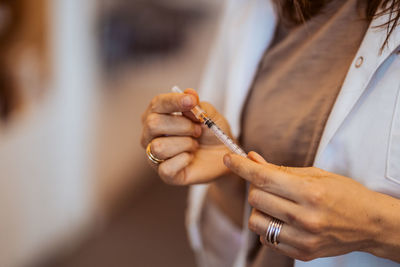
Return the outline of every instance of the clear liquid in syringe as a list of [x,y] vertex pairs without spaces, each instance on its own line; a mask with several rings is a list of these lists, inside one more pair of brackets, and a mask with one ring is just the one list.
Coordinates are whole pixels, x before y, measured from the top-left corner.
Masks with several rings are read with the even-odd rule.
[[234,153],[240,155],[244,157],[247,157],[247,154],[236,144],[235,144],[233,140],[224,133],[219,127],[214,124],[215,125],[212,125],[210,129],[211,129],[219,140],[223,143]]

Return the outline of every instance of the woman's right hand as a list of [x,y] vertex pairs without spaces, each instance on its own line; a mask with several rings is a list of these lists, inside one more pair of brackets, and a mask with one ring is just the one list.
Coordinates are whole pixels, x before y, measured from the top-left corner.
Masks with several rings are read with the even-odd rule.
[[[187,185],[211,182],[218,177],[229,172],[223,163],[223,156],[229,151],[213,134],[207,127],[201,124],[193,115],[190,110],[199,103],[198,96],[196,92],[192,89],[187,89],[184,94],[178,93],[172,93],[157,95],[151,102],[142,117],[143,130],[142,133],[141,144],[145,149],[150,142],[151,153],[157,158],[164,161],[156,167],[159,175],[164,182],[175,185]],[[203,102],[199,104],[207,113],[220,127],[225,133],[230,134],[230,128],[225,118],[216,111],[214,107],[210,104]],[[173,112],[182,112],[182,115],[174,115]]]

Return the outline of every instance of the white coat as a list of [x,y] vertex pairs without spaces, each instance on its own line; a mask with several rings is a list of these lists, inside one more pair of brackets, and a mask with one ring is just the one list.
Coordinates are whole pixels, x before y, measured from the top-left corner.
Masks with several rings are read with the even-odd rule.
[[[355,179],[372,190],[400,198],[400,27],[396,28],[383,51],[379,51],[386,37],[386,29],[374,27],[387,22],[389,16],[382,16],[372,21],[370,26],[348,72],[338,97],[328,120],[319,146],[314,165],[319,168]],[[238,136],[240,114],[245,99],[262,56],[272,38],[276,24],[276,16],[271,0],[226,0],[226,5],[216,42],[213,49],[200,91],[201,98],[214,104],[230,123],[234,134]],[[192,247],[198,256],[199,265],[204,265],[202,241],[199,231],[199,220],[207,185],[191,186],[187,219],[187,226]],[[309,262],[296,261],[295,266],[348,266],[357,267],[382,266],[400,266],[400,264],[362,252],[354,252],[340,256],[319,259]],[[247,247],[245,241],[235,261],[235,267],[244,267]],[[243,229],[243,239],[248,239],[248,229]],[[250,208],[247,204],[247,216]]]

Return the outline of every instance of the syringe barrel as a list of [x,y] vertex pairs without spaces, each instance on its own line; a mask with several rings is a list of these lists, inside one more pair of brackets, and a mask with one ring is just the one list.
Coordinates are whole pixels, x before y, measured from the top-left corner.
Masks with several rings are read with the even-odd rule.
[[[212,130],[217,138],[224,144],[234,153],[242,156],[247,158],[247,154],[228,136],[210,119],[207,116],[206,112],[198,106],[195,106],[191,111],[198,120]],[[183,93],[183,92],[179,87],[175,86],[172,89],[173,92],[178,93]]]
[[224,144],[234,153],[244,157],[247,157],[247,154],[229,137],[215,124],[214,124],[210,127],[209,127],[214,133],[217,138]]
[[208,118],[204,110],[203,110],[197,105],[192,109],[191,110],[191,111],[194,115],[200,122],[204,123],[204,121]]

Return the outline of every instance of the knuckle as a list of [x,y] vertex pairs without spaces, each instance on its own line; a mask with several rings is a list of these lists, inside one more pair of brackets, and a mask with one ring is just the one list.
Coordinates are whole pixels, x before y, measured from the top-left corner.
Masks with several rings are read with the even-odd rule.
[[318,239],[314,237],[310,238],[309,238],[303,241],[303,245],[302,250],[307,253],[305,254],[311,255],[317,251],[319,242],[318,243]]
[[155,96],[151,101],[149,107],[150,105],[150,110],[153,111],[155,111],[157,108],[159,104],[159,96]]
[[196,141],[192,139],[192,145],[190,147],[191,152],[192,151],[196,151],[199,145],[198,145],[197,141]]
[[313,256],[307,253],[299,253],[299,254],[296,258],[302,261],[307,262],[308,262],[314,259],[315,258],[311,257]]
[[203,102],[200,102],[200,106],[207,112],[209,116],[213,117],[214,120],[216,118],[214,118],[218,113],[215,108],[211,103],[205,101],[201,101]]
[[192,138],[190,137],[184,137],[186,138],[185,141],[186,145],[185,143],[185,148],[188,152],[192,152],[196,151],[196,150],[198,147],[198,142]]
[[298,215],[294,213],[288,212],[287,211],[284,215],[286,218],[287,222],[289,225],[293,225],[297,223],[298,219]]
[[141,146],[144,148],[146,148],[147,145],[145,136],[142,134],[140,141]]
[[302,261],[307,262],[312,260],[316,258],[315,257],[312,252],[309,252],[299,248],[293,254],[293,258],[295,258]]
[[198,142],[192,138],[190,138],[191,140],[191,147],[195,150],[198,146]]
[[248,199],[249,204],[254,207],[258,207],[261,201],[261,195],[259,191],[255,189],[254,189],[249,192]]
[[188,132],[193,135],[196,135],[196,124],[189,122],[188,125]]
[[266,245],[265,238],[262,236],[260,236],[259,239],[261,244],[265,246]]
[[164,149],[165,151],[164,143],[159,139],[154,139],[151,143],[151,150],[152,152],[157,158],[164,159]]
[[308,216],[304,223],[304,228],[308,231],[312,233],[317,234],[323,232],[325,227],[324,226],[324,222],[320,215],[313,215],[312,216]]
[[193,154],[192,154],[188,152],[184,152],[182,153],[183,157],[183,160],[188,163],[191,162],[191,161],[193,158],[194,157]]
[[248,227],[251,231],[256,232],[257,228],[257,225],[254,214],[252,214],[249,219],[248,223]]
[[318,177],[324,177],[326,175],[326,171],[323,170],[319,168],[313,167],[307,167],[307,170],[314,175]]
[[289,172],[289,167],[285,166],[278,166],[278,170],[286,173]]
[[146,125],[149,130],[150,133],[154,133],[157,128],[159,125],[160,124],[160,120],[159,115],[155,114],[156,113],[152,113],[148,115],[146,121]]
[[213,109],[213,105],[210,103],[206,101],[202,101],[201,100],[200,105],[203,109],[207,109],[208,112],[210,111],[208,109]]
[[144,124],[146,120],[147,114],[145,111],[141,116],[141,120],[142,124]]
[[251,170],[250,173],[251,176],[254,177],[255,185],[256,183],[257,187],[264,189],[270,189],[271,187],[271,180],[266,177],[263,173],[258,170]]
[[325,196],[325,190],[323,187],[314,185],[314,186],[310,187],[313,189],[309,191],[308,195],[308,199],[310,204],[316,205],[322,202]]
[[168,184],[174,184],[173,180],[174,176],[171,170],[163,164],[162,163],[159,167],[158,171],[159,175],[164,182]]

